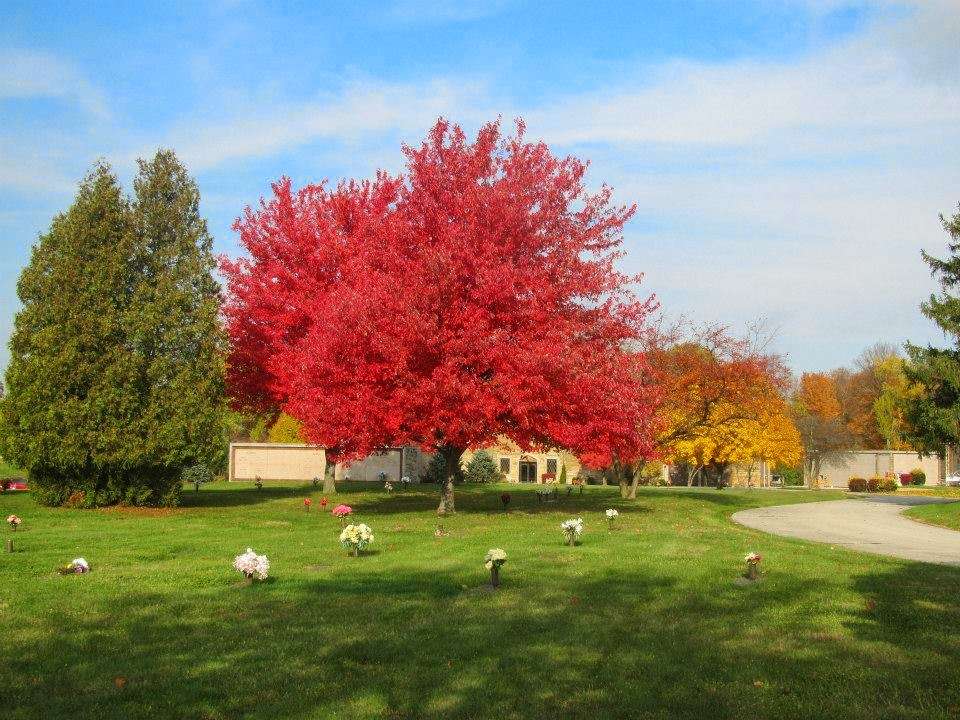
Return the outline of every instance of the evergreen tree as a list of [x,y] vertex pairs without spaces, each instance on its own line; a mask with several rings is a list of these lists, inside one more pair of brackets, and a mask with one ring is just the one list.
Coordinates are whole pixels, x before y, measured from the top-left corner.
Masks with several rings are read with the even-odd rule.
[[478,450],[467,464],[464,473],[464,479],[466,482],[479,483],[485,483],[494,482],[497,478],[497,469],[494,460],[486,450]]
[[140,274],[124,319],[137,370],[139,409],[130,432],[130,454],[140,456],[143,462],[177,468],[198,463],[216,465],[223,451],[225,334],[219,320],[220,288],[213,275],[216,266],[211,237],[199,208],[199,189],[172,151],[160,150],[150,162],[139,160],[139,172],[134,181],[133,226],[135,240],[133,261]]
[[2,405],[2,439],[6,455],[28,471],[35,497],[44,504],[103,505],[122,501],[134,504],[174,504],[179,500],[181,470],[189,465],[214,462],[222,452],[223,410],[223,334],[218,321],[218,287],[210,274],[214,266],[209,234],[198,212],[198,191],[171,153],[160,152],[152,163],[141,163],[133,206],[124,198],[116,178],[105,164],[98,164],[83,182],[71,209],[55,218],[49,231],[39,239],[17,285],[23,307],[16,317],[7,376],[8,394]]
[[123,385],[128,379],[122,318],[132,290],[130,211],[116,178],[105,164],[97,164],[81,184],[72,207],[55,217],[48,232],[40,237],[16,285],[22,308],[17,314],[10,343],[11,356],[6,376],[8,393],[3,402],[3,436],[6,456],[28,471],[35,497],[42,503],[63,504],[74,492],[86,490],[92,503],[103,472],[107,474],[119,463],[115,451],[117,430],[128,407],[123,395]]
[[923,452],[943,454],[947,446],[960,442],[960,298],[955,294],[960,284],[960,205],[958,213],[948,220],[941,215],[941,221],[950,238],[948,245],[950,256],[943,260],[922,251],[922,257],[941,286],[941,293],[932,295],[921,306],[922,313],[932,320],[952,339],[953,347],[943,348],[907,346],[910,361],[905,369],[908,380],[922,385],[922,391],[916,396],[907,400],[904,414],[908,427],[905,438],[916,449]]

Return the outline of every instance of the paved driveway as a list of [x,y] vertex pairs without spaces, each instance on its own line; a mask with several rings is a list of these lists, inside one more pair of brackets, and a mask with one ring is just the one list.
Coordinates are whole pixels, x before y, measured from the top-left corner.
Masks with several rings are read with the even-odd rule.
[[843,546],[854,550],[912,560],[960,566],[960,532],[924,524],[904,517],[901,513],[909,506],[950,501],[939,498],[912,496],[870,496],[866,498],[806,503],[750,509],[735,513],[731,519],[742,525],[774,534]]

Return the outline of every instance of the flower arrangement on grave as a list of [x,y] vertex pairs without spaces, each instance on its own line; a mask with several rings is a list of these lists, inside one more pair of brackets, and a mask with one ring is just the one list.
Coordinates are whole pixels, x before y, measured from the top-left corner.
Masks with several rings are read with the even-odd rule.
[[234,568],[248,579],[264,580],[268,577],[268,573],[270,564],[268,558],[264,555],[258,555],[253,549],[248,547],[244,553],[235,557],[233,564]]
[[567,520],[561,523],[561,529],[568,545],[572,546],[581,538],[584,526],[583,518],[576,518]]
[[374,537],[371,529],[364,523],[347,525],[342,531],[339,537],[340,542],[343,547],[349,550],[354,557],[357,557],[362,550],[368,545],[373,542]]
[[613,508],[610,508],[605,511],[605,515],[608,525],[608,530],[612,529],[616,521],[619,516],[619,511]]
[[90,565],[84,558],[80,557],[74,559],[69,563],[58,568],[57,572],[62,575],[79,574],[89,573],[90,569]]
[[489,549],[486,555],[484,564],[486,569],[490,571],[491,575],[491,586],[495,588],[500,586],[499,572],[500,568],[506,561],[507,557],[505,551],[499,548]]

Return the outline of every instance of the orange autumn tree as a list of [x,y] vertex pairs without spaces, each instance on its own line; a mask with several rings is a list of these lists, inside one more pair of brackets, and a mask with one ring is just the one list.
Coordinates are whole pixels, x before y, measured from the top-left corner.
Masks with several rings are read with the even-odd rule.
[[804,457],[799,433],[790,416],[788,406],[782,394],[775,392],[767,395],[767,401],[761,405],[756,419],[739,423],[732,445],[735,462],[748,463],[748,484],[752,484],[753,464],[759,462],[765,463],[771,467],[780,465],[796,468]]
[[[662,398],[655,416],[655,447],[658,457],[666,462],[688,464],[697,476],[706,468],[712,466],[724,469],[732,463],[762,460],[794,464],[799,461],[799,443],[782,394],[787,382],[788,373],[781,359],[765,351],[764,344],[753,338],[735,338],[722,325],[650,333],[646,355]],[[628,497],[635,497],[643,463],[627,463],[622,466],[632,475],[629,492],[625,491],[626,479],[620,472],[621,488]]]
[[803,457],[799,434],[790,417],[787,405],[779,388],[771,378],[759,374],[743,384],[743,391],[736,401],[724,401],[715,406],[708,420],[670,443],[664,449],[665,458],[673,464],[684,464],[693,469],[688,476],[688,484],[692,484],[695,478],[702,478],[705,468],[714,468],[722,479],[732,464],[745,464],[749,466],[748,483],[752,477],[752,465],[758,461],[774,465],[797,465]]
[[799,387],[793,398],[793,415],[804,448],[804,473],[807,486],[813,486],[819,479],[821,465],[825,459],[843,452],[849,448],[851,443],[851,434],[849,428],[843,421],[840,404],[833,378],[823,373],[804,373],[801,377]]
[[817,416],[825,420],[838,419],[841,413],[841,408],[833,381],[829,376],[821,373],[804,373],[801,378],[798,400],[806,412]]

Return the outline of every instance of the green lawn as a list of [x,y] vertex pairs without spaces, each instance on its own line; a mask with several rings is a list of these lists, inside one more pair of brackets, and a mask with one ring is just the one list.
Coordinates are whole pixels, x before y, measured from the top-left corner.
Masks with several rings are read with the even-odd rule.
[[2,458],[0,458],[0,480],[9,477],[25,477],[25,474],[20,469],[9,463]]
[[[313,489],[218,484],[186,495],[186,506],[175,511],[41,509],[25,494],[0,496],[0,514],[18,513],[25,522],[15,536],[17,553],[0,555],[0,703],[5,718],[499,718],[918,718],[960,717],[960,569],[896,561],[766,535],[734,525],[728,517],[742,507],[837,498],[837,492],[645,489],[636,501],[621,501],[613,488],[592,487],[562,504],[538,505],[531,488],[513,488],[509,513],[500,511],[500,487],[458,489],[459,513],[442,523],[449,534],[437,539],[436,493],[428,487],[389,497],[380,490],[350,490],[338,494],[377,535],[368,555],[350,558],[335,540],[340,524],[327,513],[303,511],[302,498]],[[246,587],[229,565],[248,545],[270,556],[271,580]],[[485,590],[484,552],[502,546],[508,555],[499,592]],[[765,576],[754,586],[735,583],[750,549],[763,553]],[[563,546],[558,523],[579,513],[587,521],[583,543],[574,548]],[[91,575],[59,577],[53,568],[81,554],[92,563]],[[618,529],[608,533],[601,512],[612,505],[621,511]]]
[[[947,527],[956,530],[960,530],[960,502],[956,503],[918,506],[906,509],[905,514],[923,522]],[[956,495],[948,495],[953,498]]]

